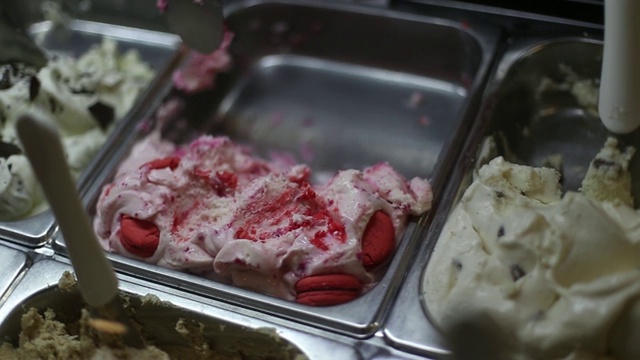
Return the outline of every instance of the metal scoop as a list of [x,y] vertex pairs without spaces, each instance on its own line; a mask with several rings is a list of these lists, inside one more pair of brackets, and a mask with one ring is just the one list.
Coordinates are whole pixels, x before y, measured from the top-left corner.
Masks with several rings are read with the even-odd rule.
[[77,277],[80,293],[89,306],[92,316],[105,320],[117,322],[126,328],[123,338],[126,345],[137,348],[143,348],[145,344],[139,332],[125,312],[118,294],[118,282],[115,273],[98,242],[93,232],[88,216],[84,210],[68,168],[60,139],[52,120],[40,115],[27,114],[18,118],[17,131],[27,156],[42,187],[64,237],[70,259]]
[[629,133],[636,129],[640,126],[640,0],[605,0],[605,26],[604,47],[599,98],[599,114],[604,125],[611,132],[621,134]]
[[219,0],[172,0],[164,2],[166,9],[163,9],[170,28],[181,37],[185,44],[191,48],[201,53],[206,54],[211,53],[217,49],[223,37],[224,25],[224,21],[223,8]]

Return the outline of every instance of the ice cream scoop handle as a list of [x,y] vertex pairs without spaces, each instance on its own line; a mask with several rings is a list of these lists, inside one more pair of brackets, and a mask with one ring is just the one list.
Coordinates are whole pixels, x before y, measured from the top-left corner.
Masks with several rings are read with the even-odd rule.
[[598,109],[600,116],[605,127],[612,132],[622,134],[629,133],[640,126],[640,67],[639,63],[640,59],[640,0],[605,0],[605,29],[603,59]]
[[57,130],[50,120],[40,115],[26,114],[19,118],[17,124],[17,131],[25,152],[42,187],[64,237],[67,250],[76,274],[81,295],[90,306],[98,307],[106,304],[116,296],[118,291],[118,281],[112,268],[97,240],[87,215],[83,207],[66,161],[62,145]]

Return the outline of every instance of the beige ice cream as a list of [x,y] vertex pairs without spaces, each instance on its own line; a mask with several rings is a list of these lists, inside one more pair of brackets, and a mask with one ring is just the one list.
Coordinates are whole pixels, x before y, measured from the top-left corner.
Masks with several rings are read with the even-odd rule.
[[0,221],[12,220],[37,213],[46,208],[45,201],[25,156],[21,152],[15,126],[18,117],[26,111],[43,111],[54,119],[61,135],[68,161],[73,174],[77,177],[105,142],[114,122],[120,119],[130,110],[139,94],[144,90],[154,76],[154,72],[135,51],[120,52],[115,41],[105,38],[102,44],[93,48],[77,59],[67,56],[53,56],[45,68],[38,70],[19,64],[0,65]]
[[495,321],[501,333],[496,334],[509,359],[640,359],[640,346],[636,341],[640,336],[640,213],[627,205],[631,197],[628,162],[634,150],[630,148],[620,152],[614,139],[609,140],[593,162],[583,184],[584,192],[568,192],[562,196],[557,172],[549,168],[537,168],[513,164],[499,157],[482,167],[452,213],[441,234],[423,278],[423,298],[430,317],[445,332],[463,317],[487,316]]
[[103,359],[169,359],[168,354],[153,346],[149,346],[144,349],[137,349],[124,346],[118,347],[110,347],[105,344],[100,344],[95,340],[96,336],[95,330],[90,327],[90,316],[86,310],[82,310],[82,316],[79,335],[71,335],[64,323],[56,320],[54,311],[48,308],[42,315],[35,308],[31,308],[28,312],[23,315],[21,323],[22,329],[18,348],[14,349],[11,344],[4,343],[0,350],[0,359],[4,360],[17,359],[90,359],[94,360]]
[[[30,308],[21,318],[21,332],[19,336],[19,345],[16,349],[12,344],[4,342],[0,347],[0,360],[65,359],[89,359],[94,360],[125,359],[138,359],[142,360],[153,359],[170,359],[169,355],[154,346],[148,346],[143,349],[139,349],[128,347],[120,343],[117,338],[112,336],[105,332],[107,326],[102,326],[92,318],[86,309],[81,309],[81,317],[78,324],[64,323],[57,320],[55,311],[49,308],[41,313],[35,308]],[[77,282],[73,275],[69,272],[65,272],[58,282],[59,291],[71,292],[75,289]]]
[[[55,300],[57,311],[50,308],[40,311],[35,308],[27,308],[20,321],[21,333],[14,339],[1,339],[14,341],[17,343],[0,342],[0,360],[69,359],[90,359],[94,360],[111,359],[180,359],[203,360],[272,359],[291,359],[302,360],[307,358],[290,344],[280,338],[274,329],[268,328],[249,330],[236,326],[227,326],[218,322],[201,323],[204,317],[186,311],[149,293],[140,298],[122,294],[123,303],[127,312],[132,314],[134,322],[146,340],[147,346],[143,349],[136,349],[124,345],[120,339],[121,323],[92,318],[89,311],[72,305],[61,307]],[[73,297],[64,301],[76,302],[78,295],[75,277],[69,272],[65,272],[59,281],[56,291]],[[76,311],[82,313],[78,320]],[[250,331],[261,334],[257,336]]]

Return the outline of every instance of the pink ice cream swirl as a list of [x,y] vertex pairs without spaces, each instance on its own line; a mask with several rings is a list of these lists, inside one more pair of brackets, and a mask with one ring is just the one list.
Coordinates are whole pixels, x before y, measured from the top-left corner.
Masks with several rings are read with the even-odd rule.
[[[374,283],[374,275],[362,263],[361,239],[370,218],[377,211],[383,211],[392,219],[397,239],[402,235],[408,215],[421,215],[430,209],[432,196],[430,185],[426,180],[415,178],[408,182],[385,162],[361,171],[355,170],[340,171],[325,187],[313,186],[308,183],[310,171],[307,166],[265,161],[254,157],[247,148],[235,144],[225,137],[202,136],[186,147],[176,147],[151,137],[137,145],[132,155],[145,154],[136,165],[134,155],[127,161],[125,170],[119,172],[112,183],[104,187],[98,202],[94,225],[103,247],[107,250],[169,268],[200,274],[209,278],[291,300],[295,299],[295,283],[302,278],[320,274],[342,273],[353,276],[366,285]],[[143,251],[132,249],[122,236],[129,231],[121,225],[131,221],[153,229],[152,236],[157,238],[157,245]]]
[[204,54],[193,51],[186,63],[183,67],[175,71],[173,75],[173,80],[175,88],[189,94],[195,94],[215,87],[217,77],[219,73],[231,70],[233,63],[232,58],[228,50],[234,37],[234,33],[225,28],[222,41],[218,48],[213,52],[209,54]]

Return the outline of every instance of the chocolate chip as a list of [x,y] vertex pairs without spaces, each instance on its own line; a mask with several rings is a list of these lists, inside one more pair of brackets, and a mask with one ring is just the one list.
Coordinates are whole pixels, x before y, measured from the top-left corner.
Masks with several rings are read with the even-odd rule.
[[533,321],[539,321],[543,320],[546,316],[546,312],[543,310],[539,310],[532,316]]
[[115,116],[115,112],[112,106],[107,105],[101,102],[97,102],[88,108],[88,109],[92,115],[97,121],[100,127],[104,132],[107,128],[114,120]]
[[7,158],[12,155],[20,154],[23,152],[20,148],[13,144],[0,141],[0,157],[5,158]]
[[500,237],[504,236],[505,232],[504,226],[502,225],[501,225],[498,230],[497,235],[499,239]]
[[70,89],[71,93],[76,94],[88,95],[92,95],[95,94],[95,91],[82,88],[77,89],[71,88]]
[[33,101],[37,96],[39,92],[41,86],[40,82],[38,78],[34,76],[30,76],[29,91],[29,97],[30,101]]
[[463,267],[463,263],[456,259],[453,259],[452,261],[452,265],[457,269],[455,270],[461,271]]
[[57,110],[61,109],[60,105],[59,104],[55,98],[51,97],[49,97],[49,104],[50,110],[52,114],[55,114]]
[[515,264],[510,266],[510,271],[512,278],[514,282],[526,275],[526,273],[519,265]]
[[11,70],[13,76],[19,76],[17,75],[21,74],[20,69],[14,64],[10,64],[9,67]]
[[498,198],[502,198],[504,197],[504,193],[500,191],[496,191],[495,194],[496,197]]
[[8,89],[12,87],[10,71],[9,68],[4,68],[0,77],[0,90],[3,90]]
[[596,169],[597,169],[604,166],[613,166],[616,164],[612,161],[611,161],[599,158],[595,158],[593,161],[593,164]]

